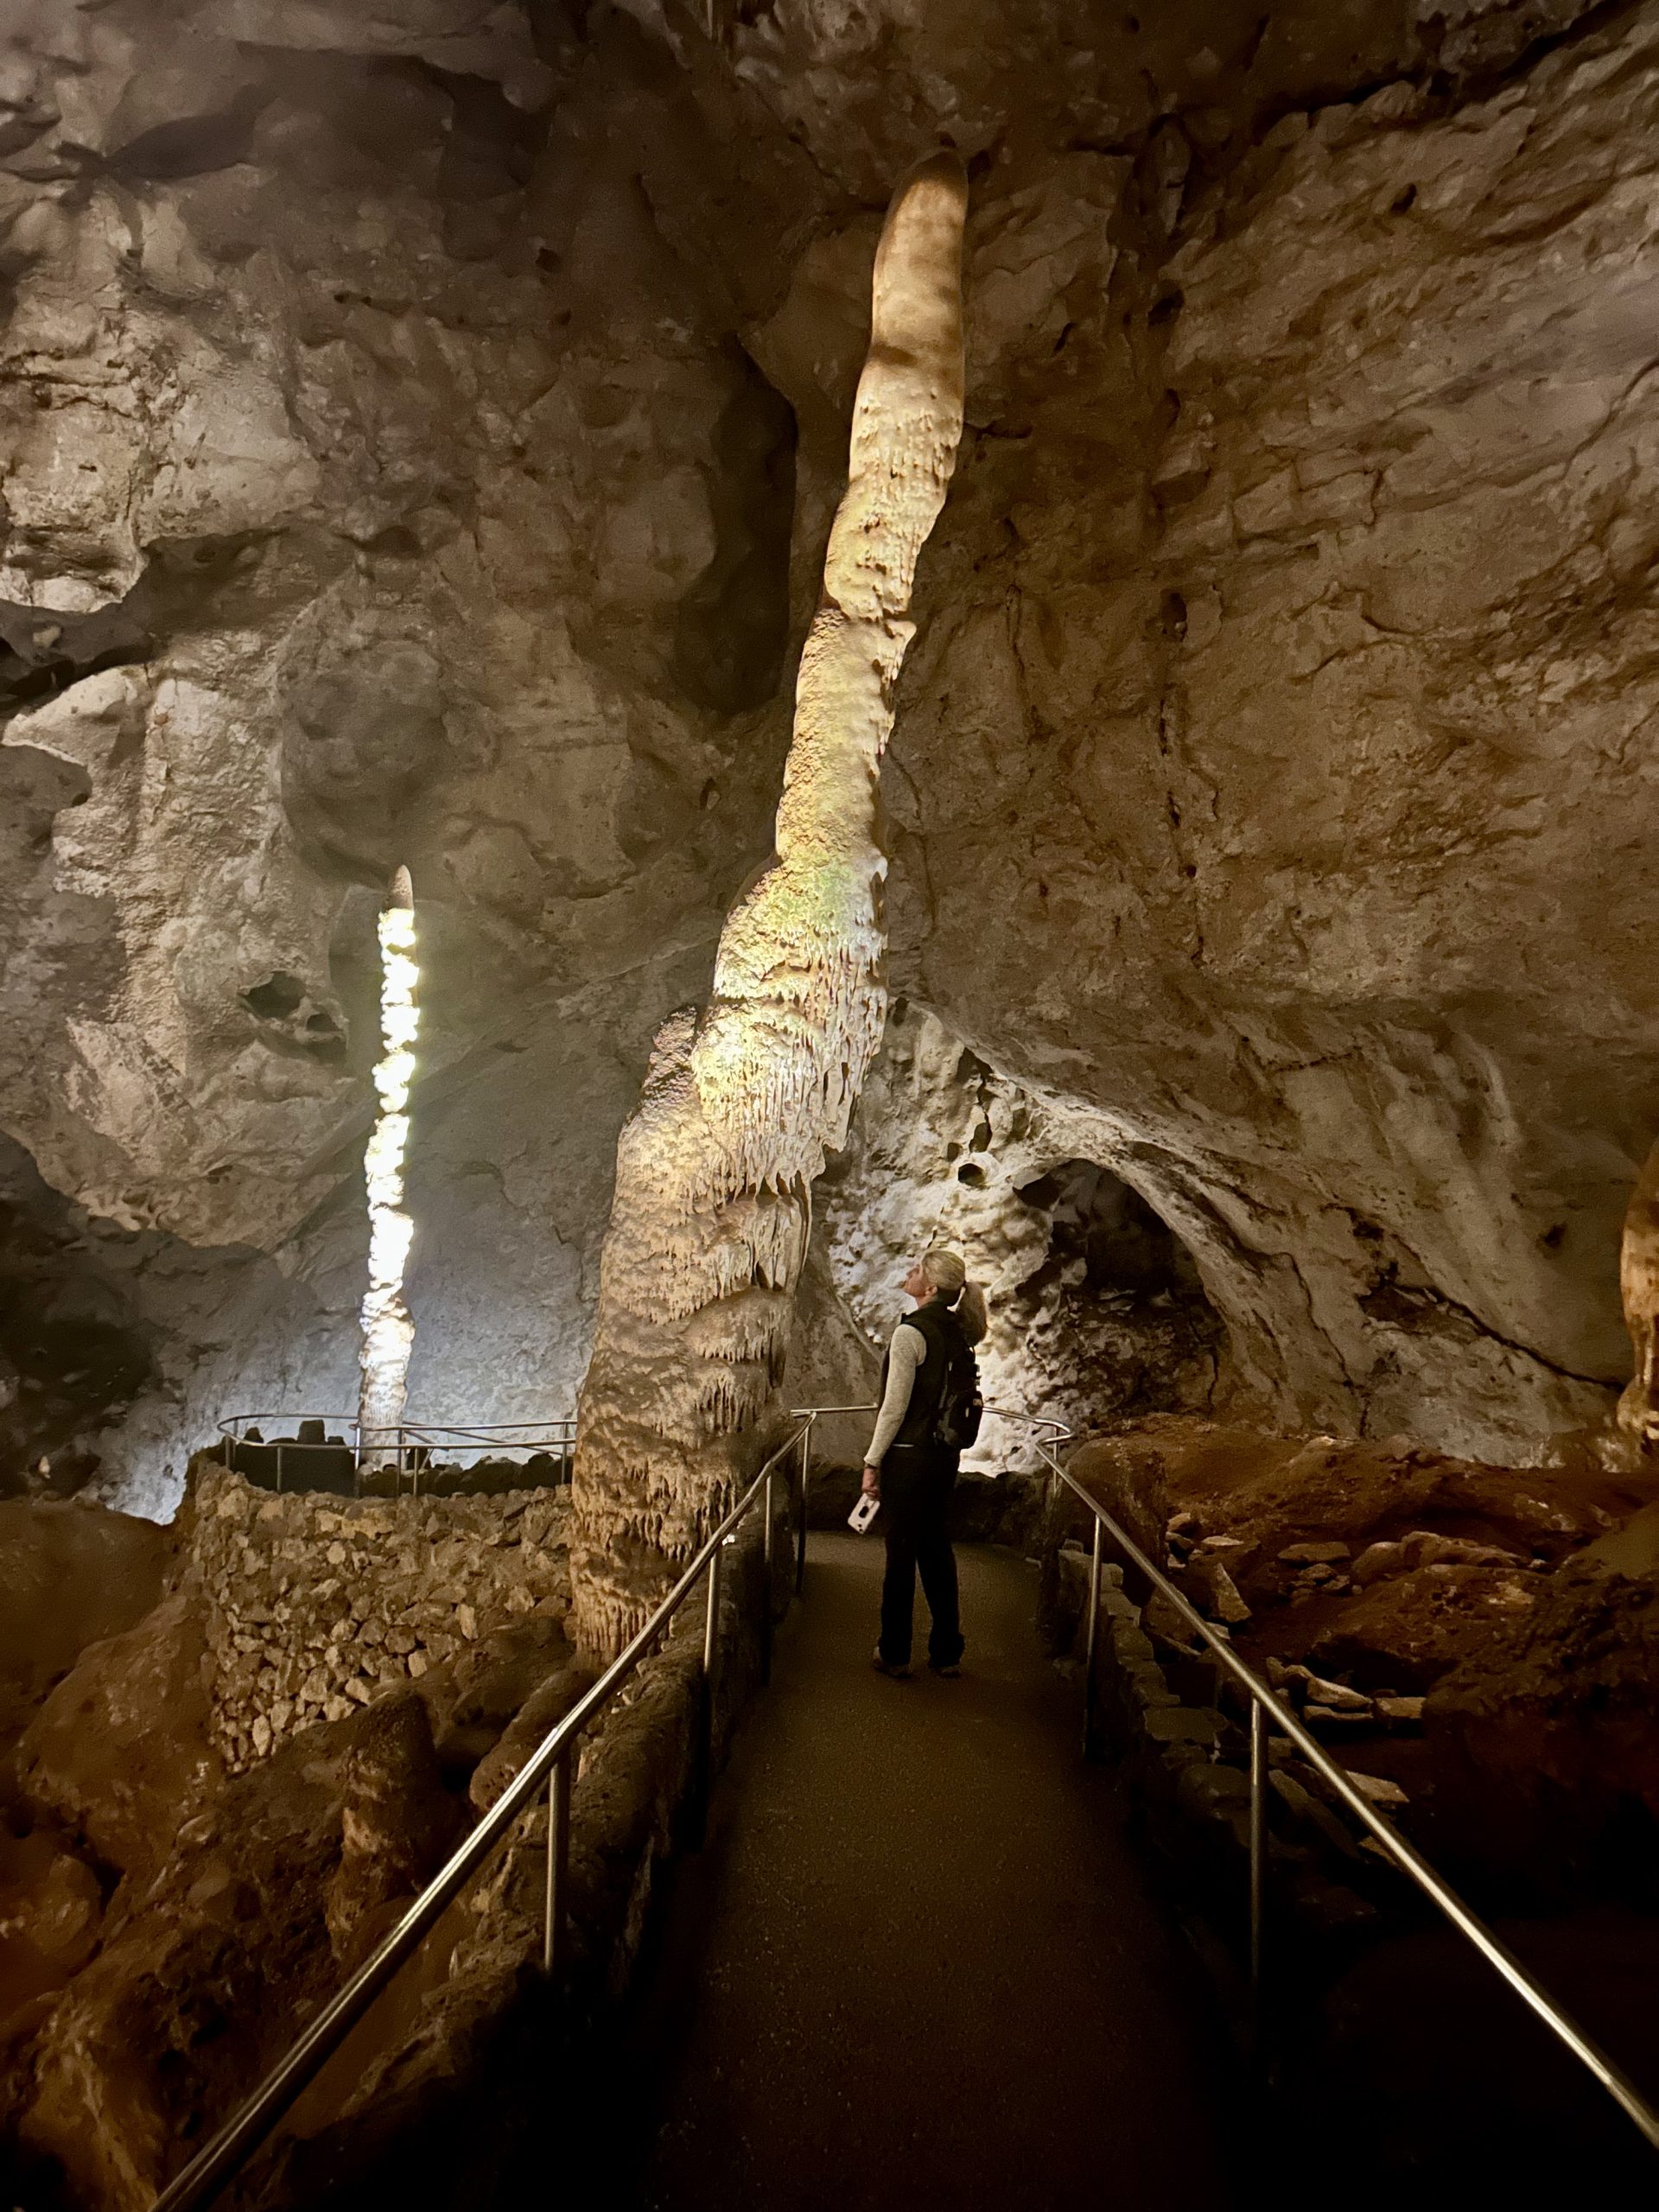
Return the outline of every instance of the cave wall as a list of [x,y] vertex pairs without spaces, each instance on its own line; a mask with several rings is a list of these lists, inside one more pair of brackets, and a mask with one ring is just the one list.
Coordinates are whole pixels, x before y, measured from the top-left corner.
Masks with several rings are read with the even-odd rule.
[[[698,8],[392,0],[367,16],[327,0],[119,0],[94,12],[36,0],[0,26],[0,394],[7,457],[0,563],[0,1109],[20,1245],[49,1245],[60,1310],[107,1312],[134,1357],[111,1389],[6,1431],[10,1482],[40,1450],[144,1511],[169,1510],[188,1452],[227,1411],[350,1405],[365,1236],[357,1176],[372,1053],[372,916],[387,869],[412,866],[428,965],[413,1152],[416,1415],[564,1414],[582,1366],[614,1141],[659,1019],[703,989],[718,921],[765,852],[799,641],[841,474],[878,212],[898,171],[944,132],[969,160],[969,435],[917,600],[920,632],[885,775],[895,983],[1034,1110],[1087,1123],[1062,1154],[1119,1176],[1179,1237],[1225,1330],[1224,1385],[1263,1416],[1525,1459],[1602,1411],[1627,1367],[1615,1291],[1618,1215],[1659,1111],[1639,850],[1650,815],[1650,558],[1653,5],[1168,7],[717,5],[711,42]],[[816,1290],[849,1375],[868,1355],[853,1259]]]
[[[892,1008],[882,1050],[867,1084],[847,1150],[832,1162],[816,1190],[812,1243],[786,1385],[793,1405],[868,1404],[877,1395],[880,1350],[911,1305],[902,1284],[913,1262],[935,1243],[959,1250],[987,1298],[988,1331],[977,1355],[985,1404],[1015,1415],[1050,1415],[1077,1429],[1144,1414],[1208,1408],[1228,1365],[1225,1329],[1183,1247],[1126,1184],[1089,1160],[1090,1147],[1109,1139],[1090,1116],[1050,1108],[981,1061],[931,1013],[899,1000]],[[1038,1465],[1025,1426],[990,1415],[965,1464],[990,1471]],[[823,1422],[815,1447],[830,1459],[860,1459],[872,1424],[868,1417]]]
[[671,64],[620,16],[579,43],[557,15],[474,7],[149,6],[45,7],[3,28],[0,388],[8,455],[0,588],[3,835],[0,1122],[74,1214],[33,1190],[25,1231],[80,1250],[86,1276],[117,1274],[147,1366],[117,1424],[92,1396],[29,1440],[143,1511],[170,1510],[189,1451],[222,1414],[265,1405],[350,1408],[365,1243],[359,1166],[374,1041],[373,914],[390,868],[409,862],[419,893],[424,1011],[410,1193],[421,1224],[410,1290],[422,1327],[410,1384],[414,1417],[528,1419],[570,1412],[615,1141],[657,1022],[703,988],[720,917],[766,839],[785,726],[794,422],[739,344],[723,276],[677,252],[652,208],[693,175],[706,213],[728,166]]
[[1128,181],[1119,210],[1131,234],[1109,296],[1079,310],[1065,348],[1086,358],[973,454],[948,524],[893,760],[896,971],[988,1060],[1043,1091],[1099,1105],[1117,1125],[1111,1164],[1182,1234],[1228,1322],[1242,1376],[1272,1418],[1413,1435],[1492,1458],[1534,1459],[1550,1432],[1600,1419],[1627,1365],[1615,1286],[1619,1217],[1659,1108],[1649,942],[1656,917],[1639,855],[1651,824],[1655,524],[1643,489],[1655,440],[1654,10],[1624,10],[1470,100],[1407,82],[1273,126],[1251,156],[1182,202],[1171,251],[1150,254],[1146,178]]

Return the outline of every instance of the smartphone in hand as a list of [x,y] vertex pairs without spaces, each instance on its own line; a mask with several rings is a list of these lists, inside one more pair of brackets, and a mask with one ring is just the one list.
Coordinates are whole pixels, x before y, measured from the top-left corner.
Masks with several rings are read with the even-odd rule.
[[880,1498],[874,1495],[865,1493],[861,1496],[848,1518],[848,1525],[856,1533],[861,1535],[868,1531],[880,1509]]

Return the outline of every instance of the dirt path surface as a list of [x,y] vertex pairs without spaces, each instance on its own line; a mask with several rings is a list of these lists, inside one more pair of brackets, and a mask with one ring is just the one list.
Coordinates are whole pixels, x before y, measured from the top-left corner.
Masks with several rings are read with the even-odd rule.
[[717,1795],[707,1850],[677,1873],[658,1955],[620,2057],[632,2109],[608,2139],[633,2138],[633,2173],[607,2176],[609,2202],[645,2212],[1063,2212],[1114,2204],[1142,2212],[1222,2211],[1231,2202],[1220,2151],[1217,2068],[1201,2025],[1205,1999],[1122,1836],[1105,1776],[1080,1759],[1077,1694],[1057,1677],[1035,1639],[1033,1571],[988,1549],[961,1553],[968,1653],[963,1680],[887,1681],[871,1670],[881,1552],[875,1542],[822,1535],[812,1539],[806,1600],[779,1637],[772,1688],[757,1701]]

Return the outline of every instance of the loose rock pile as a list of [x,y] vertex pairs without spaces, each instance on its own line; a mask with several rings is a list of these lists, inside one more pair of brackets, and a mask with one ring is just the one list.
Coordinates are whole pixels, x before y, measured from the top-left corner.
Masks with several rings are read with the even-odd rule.
[[188,1544],[207,1605],[208,1646],[215,1664],[212,1732],[229,1770],[245,1770],[286,1736],[321,1721],[338,1721],[389,1688],[421,1678],[513,1621],[532,1614],[562,1620],[569,1602],[566,1541],[569,1492],[545,1489],[492,1497],[346,1500],[321,1494],[268,1494],[224,1467],[209,1463],[198,1471]]
[[[1639,1809],[1659,1818],[1659,1759],[1650,1702],[1653,1527],[1659,1524],[1652,1472],[1616,1473],[1594,1465],[1512,1469],[1458,1459],[1393,1440],[1289,1439],[1198,1420],[1160,1415],[1077,1452],[1071,1464],[1188,1597],[1349,1767],[1363,1794],[1401,1814],[1415,1840],[1465,1882],[1497,1872],[1565,1890],[1616,1858]],[[1138,1618],[1162,1659],[1179,1669],[1198,1658],[1191,1632],[1173,1606],[1153,1592]],[[1313,1777],[1280,1765],[1274,1786],[1294,1813],[1308,1814]],[[1075,1584],[1083,1554],[1058,1562]]]

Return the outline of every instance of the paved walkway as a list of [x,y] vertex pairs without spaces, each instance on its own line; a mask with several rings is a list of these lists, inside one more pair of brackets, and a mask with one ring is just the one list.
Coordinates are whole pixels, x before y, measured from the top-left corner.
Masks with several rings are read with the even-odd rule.
[[660,1951],[621,2055],[632,2124],[607,2132],[613,2156],[632,2136],[639,2164],[632,2176],[608,2171],[608,2202],[656,2212],[1179,2212],[1228,2206],[1213,2072],[1192,1967],[1147,1895],[1100,1772],[1080,1760],[1077,1690],[1058,1678],[1035,1640],[1033,1570],[997,1552],[963,1551],[965,1678],[888,1681],[870,1669],[881,1553],[876,1541],[833,1535],[812,1539],[806,1600],[779,1635],[772,1687],[753,1707],[717,1795],[707,1850],[677,1872]]

